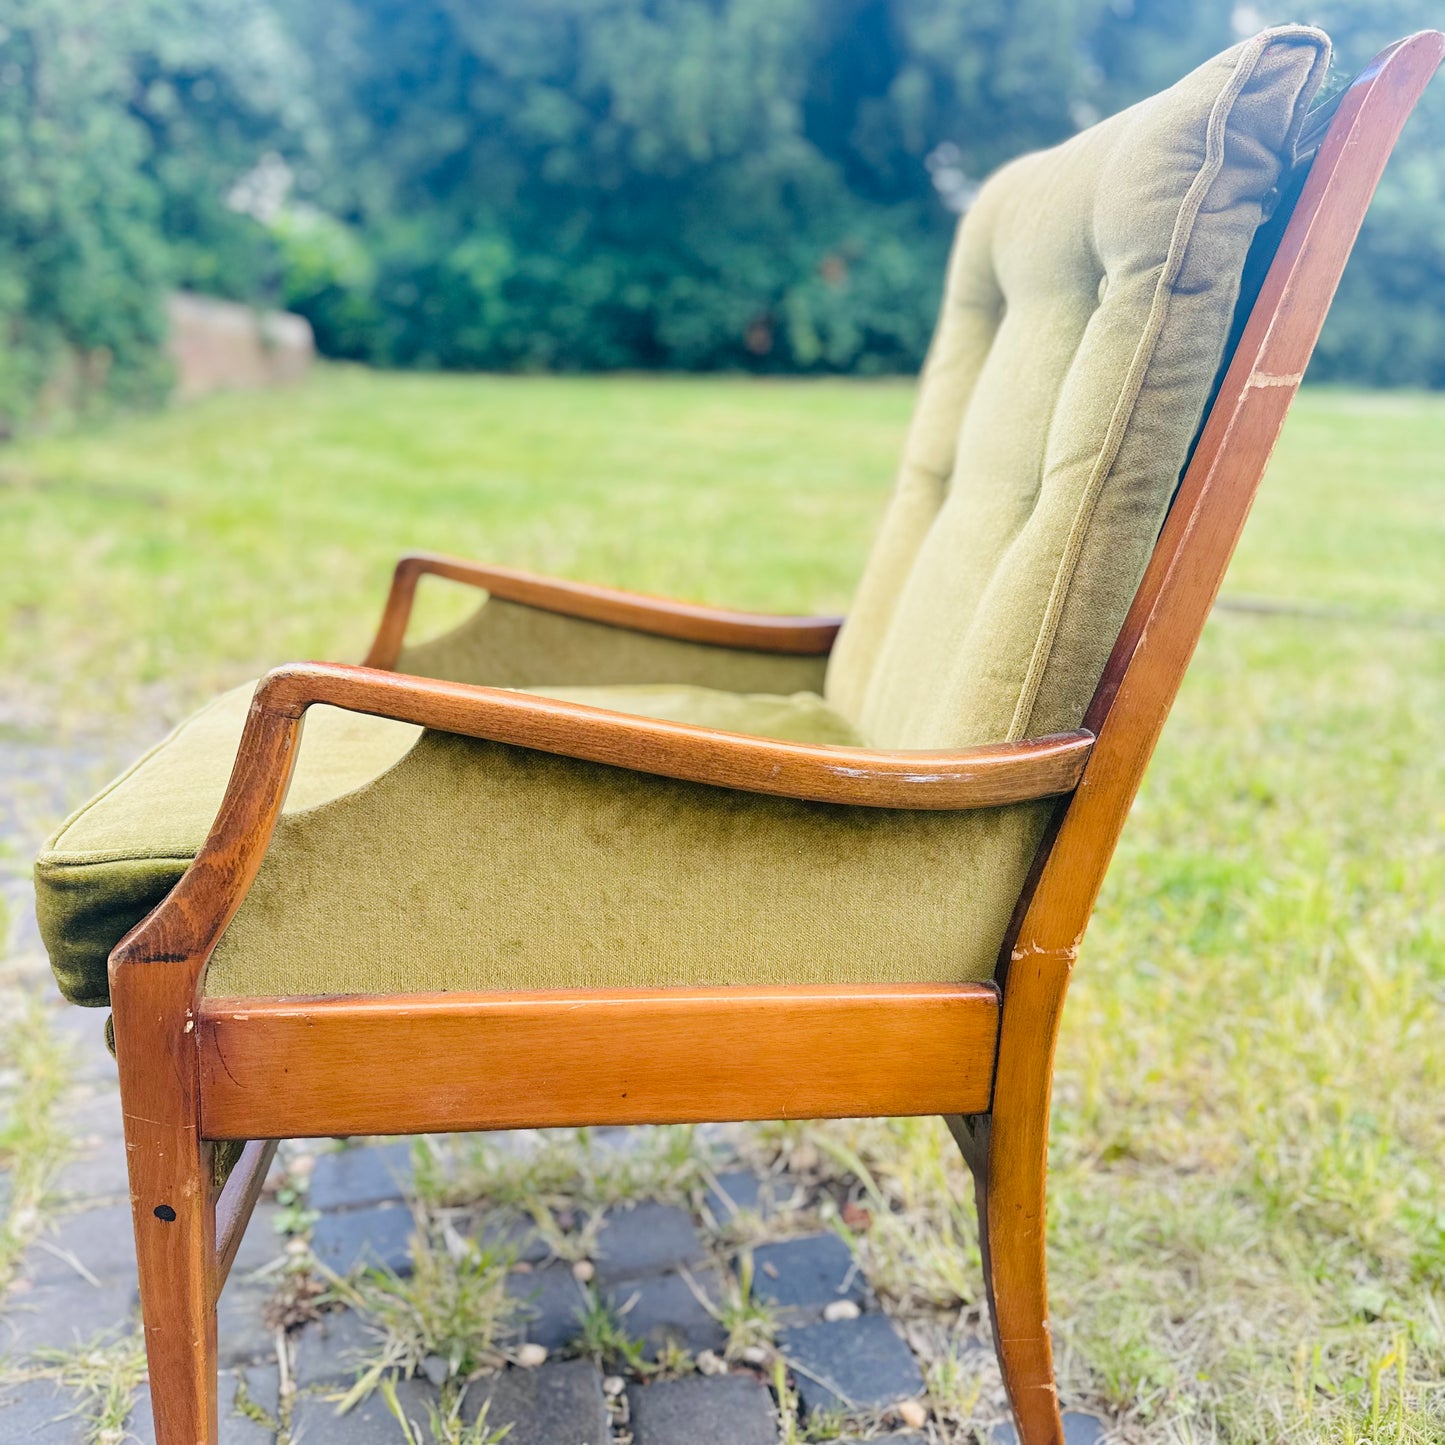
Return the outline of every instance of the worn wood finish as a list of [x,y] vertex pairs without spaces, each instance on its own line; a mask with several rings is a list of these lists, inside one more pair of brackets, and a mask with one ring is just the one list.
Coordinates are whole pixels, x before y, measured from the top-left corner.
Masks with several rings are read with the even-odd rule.
[[812,801],[884,808],[953,810],[985,808],[1055,796],[1070,791],[1081,774],[1093,737],[1083,730],[1030,741],[984,745],[959,751],[891,751],[781,741],[623,713],[525,693],[335,664],[293,664],[271,672],[258,686],[256,706],[275,717],[298,718],[310,705],[323,704],[636,771],[728,788]]
[[906,1115],[979,1111],[989,1105],[999,999],[991,984],[891,986],[679,989],[272,999],[204,999],[198,1012],[203,1130],[211,1138],[465,1131],[503,1128]]
[[1296,393],[1374,189],[1403,124],[1445,54],[1445,35],[1427,31],[1387,49],[1355,82],[1339,103],[1266,278],[1084,724],[1099,736],[1080,783],[1043,849],[1000,964],[1004,1000],[994,1100],[981,1157],[975,1155],[996,1344],[1023,1445],[1063,1445],[1048,1326],[1045,1256],[1046,1166],[1053,1059],[1064,998],[1090,914],[1132,801],[1206,621],[1290,405]]
[[111,995],[143,1320],[157,1445],[215,1445],[217,1438],[217,1322],[211,1274],[215,1245],[215,1212],[211,1189],[213,1146],[200,1135],[197,1053],[188,1015],[187,961],[183,959],[111,968]]
[[843,619],[836,617],[779,616],[727,610],[562,579],[555,579],[432,553],[412,553],[398,560],[379,629],[364,664],[371,667],[392,668],[399,656],[419,579],[427,573],[482,589],[492,597],[546,611],[652,635],[743,650],[801,655],[825,655],[830,651]]
[[277,1139],[249,1140],[218,1196],[215,1206],[215,1248],[210,1291],[213,1300],[218,1299],[227,1279],[277,1148]]
[[[258,689],[225,799],[207,843],[176,889],[111,955],[111,982],[158,1445],[216,1445],[215,1287],[232,1255],[255,1171],[224,1204],[220,1251],[207,1134],[255,1139],[288,1134],[806,1114],[946,1112],[976,1179],[985,1272],[1000,1362],[1023,1445],[1063,1445],[1048,1327],[1045,1258],[1045,1174],[1054,1043],[1078,947],[1125,817],[1206,618],[1380,172],[1406,116],[1445,53],[1445,36],[1429,31],[1385,51],[1340,100],[1261,289],[1085,723],[1077,735],[947,756],[781,745],[480,688],[318,664],[281,670]],[[893,807],[967,807],[1074,792],[1059,808],[1019,903],[1000,964],[1001,1006],[989,988],[680,990],[635,993],[301,1000],[201,1000],[205,962],[258,870],[285,796],[305,708],[321,702],[661,775],[830,802]],[[824,652],[831,621],[767,622],[447,562],[495,596],[718,645]],[[372,661],[394,661],[417,578],[438,559],[405,560]]]

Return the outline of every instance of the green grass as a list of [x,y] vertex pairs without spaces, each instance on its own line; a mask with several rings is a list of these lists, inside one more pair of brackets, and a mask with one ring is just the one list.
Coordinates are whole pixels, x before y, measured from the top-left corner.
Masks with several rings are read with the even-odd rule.
[[[1131,820],[1081,959],[1059,1054],[1051,1239],[1055,1331],[1067,1397],[1108,1411],[1131,1441],[1445,1441],[1445,765],[1438,750],[1445,686],[1445,399],[1313,392],[1298,403],[1225,590],[1232,595],[1351,609],[1356,622],[1220,612],[1210,624]],[[902,384],[389,377],[333,369],[299,393],[220,399],[187,411],[23,446],[0,455],[0,719],[23,727],[146,732],[217,687],[292,656],[359,656],[376,617],[393,555],[415,545],[740,606],[823,609],[845,605],[902,438],[911,394]],[[959,1165],[940,1126],[928,1121],[762,1130],[757,1145],[849,1186],[875,1216],[858,1244],[878,1285],[939,1332],[930,1371],[939,1415],[963,1429],[996,1401],[996,1384],[948,1349],[950,1322],[978,1308],[978,1256]],[[432,625],[454,615],[466,600],[438,586],[424,604]],[[547,1194],[546,1169],[518,1189]]]

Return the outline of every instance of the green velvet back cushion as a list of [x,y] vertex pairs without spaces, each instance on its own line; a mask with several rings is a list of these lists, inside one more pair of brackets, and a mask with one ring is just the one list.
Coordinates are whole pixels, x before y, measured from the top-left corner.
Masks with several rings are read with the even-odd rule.
[[1223,354],[1247,250],[1328,61],[1329,40],[1313,28],[1291,27],[1265,33],[1208,62],[1172,88],[1048,150],[1020,158],[991,178],[959,228],[937,328],[895,493],[828,672],[827,699],[874,746],[939,748],[1046,734],[1080,723],[1143,572]]

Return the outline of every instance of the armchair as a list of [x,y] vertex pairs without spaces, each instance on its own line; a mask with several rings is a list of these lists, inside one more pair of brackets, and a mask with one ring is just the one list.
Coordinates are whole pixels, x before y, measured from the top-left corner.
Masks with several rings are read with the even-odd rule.
[[[850,619],[766,618],[647,598],[427,555],[403,558],[366,667],[297,663],[200,715],[63,829],[37,864],[42,926],[69,994],[113,1007],[156,1429],[159,1445],[215,1445],[217,1300],[278,1138],[551,1125],[943,1113],[973,1170],[997,1354],[1025,1445],[1062,1442],[1048,1325],[1043,1217],[1052,1060],[1067,985],[1115,842],[1207,616],[1379,175],[1410,109],[1445,54],[1445,36],[1429,31],[1390,47],[1324,115],[1306,116],[1329,51],[1320,32],[1293,26],[1245,42],[1154,99],[999,174],[963,223],[898,487]],[[437,642],[404,645],[413,589],[428,572],[478,586],[488,597],[472,620]]]

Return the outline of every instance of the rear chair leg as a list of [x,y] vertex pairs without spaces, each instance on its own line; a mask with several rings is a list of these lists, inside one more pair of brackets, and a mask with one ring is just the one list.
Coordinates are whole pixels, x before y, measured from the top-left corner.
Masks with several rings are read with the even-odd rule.
[[155,964],[140,964],[112,971],[112,997],[138,1269],[156,1445],[216,1445],[218,1434],[217,1385],[218,1357],[216,1311],[212,1285],[216,1230],[211,1145],[200,1138],[195,1045],[188,1012],[175,1013],[173,984]]
[[[1043,1210],[1044,1183],[1041,1152],[1026,1150],[1003,1156],[996,1138],[996,1121],[987,1115],[947,1119],[974,1177],[983,1269],[997,1355],[1021,1445],[1064,1445],[1048,1320],[1045,1242]],[[1000,1157],[1008,1157],[1008,1169],[994,1167]]]

